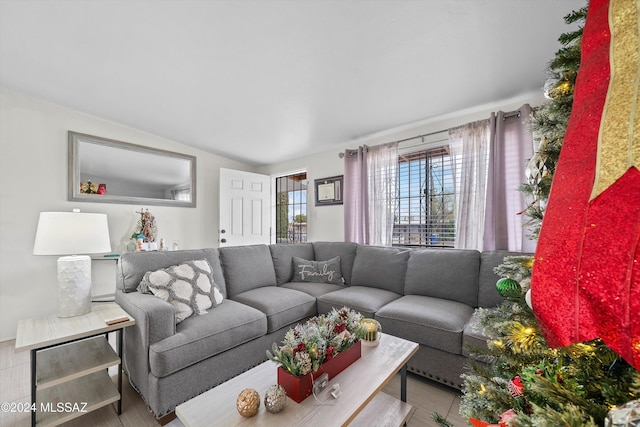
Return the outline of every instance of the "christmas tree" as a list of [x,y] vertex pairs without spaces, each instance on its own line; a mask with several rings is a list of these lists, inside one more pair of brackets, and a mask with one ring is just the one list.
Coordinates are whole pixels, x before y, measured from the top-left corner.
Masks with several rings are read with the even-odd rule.
[[609,411],[614,407],[640,397],[640,373],[599,340],[590,341],[556,349],[550,348],[545,341],[534,315],[526,300],[532,264],[532,258],[525,256],[506,258],[504,263],[496,269],[497,273],[519,284],[514,287],[499,288],[507,300],[497,309],[479,309],[482,332],[495,338],[489,340],[486,349],[475,349],[488,363],[474,362],[470,373],[464,375],[463,398],[460,411],[465,417],[508,426],[602,426]]
[[[476,354],[478,361],[472,363],[470,372],[463,375],[463,395],[460,411],[475,426],[497,425],[504,426],[603,426],[608,415],[618,406],[640,398],[640,373],[598,339],[559,348],[549,348],[532,309],[529,290],[533,258],[526,256],[506,257],[495,273],[504,278],[497,282],[498,291],[506,300],[499,308],[478,310],[481,332],[490,337],[485,348],[472,349]],[[562,35],[559,39],[563,46],[550,64],[545,94],[550,99],[533,114],[532,126],[539,149],[529,163],[527,180],[520,189],[531,197],[531,203],[524,213],[534,238],[538,236],[573,103],[574,87],[581,57],[581,39],[583,28],[581,24],[578,30]],[[566,23],[584,23],[587,13],[586,7],[565,17]],[[451,426],[437,413],[433,418],[442,426]]]

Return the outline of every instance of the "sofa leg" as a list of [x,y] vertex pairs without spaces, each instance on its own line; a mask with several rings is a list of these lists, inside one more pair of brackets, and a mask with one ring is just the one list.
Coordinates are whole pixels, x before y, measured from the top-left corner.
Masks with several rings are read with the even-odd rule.
[[170,412],[172,413],[167,414],[162,417],[158,418],[157,420],[161,426],[163,426],[174,420],[176,417],[176,416],[175,412]]

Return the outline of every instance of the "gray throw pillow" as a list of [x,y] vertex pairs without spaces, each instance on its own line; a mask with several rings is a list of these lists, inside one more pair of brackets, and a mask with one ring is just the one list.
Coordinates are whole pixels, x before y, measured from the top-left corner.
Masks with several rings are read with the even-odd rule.
[[214,307],[223,302],[223,296],[213,279],[211,266],[205,258],[201,260],[189,261],[163,269],[146,272],[138,287],[138,291],[143,292],[149,291],[155,296],[172,304],[175,312],[176,324],[194,314],[205,314],[208,308]]
[[295,256],[292,257],[293,269],[293,281],[300,282],[316,282],[321,283],[344,284],[343,277],[341,271],[340,257],[336,257],[325,261],[318,261],[306,260]]

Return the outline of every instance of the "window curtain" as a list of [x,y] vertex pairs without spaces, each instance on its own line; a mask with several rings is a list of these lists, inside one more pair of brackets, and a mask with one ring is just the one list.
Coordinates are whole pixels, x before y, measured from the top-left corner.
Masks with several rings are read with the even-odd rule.
[[349,150],[345,151],[344,201],[345,223],[345,240],[358,243],[382,246],[391,246],[394,218],[394,211],[397,188],[398,142],[393,142],[372,147],[362,146],[355,150]]
[[355,150],[346,150],[344,158],[344,192],[343,197],[345,241],[366,244],[369,239],[368,227],[369,229],[367,164],[366,159],[368,147],[364,146],[360,146]]
[[523,224],[521,212],[526,208],[527,202],[523,193],[517,189],[526,178],[525,170],[527,163],[534,153],[534,143],[530,125],[531,107],[526,103],[516,112],[506,113],[501,111],[491,114],[490,121],[490,153],[487,198],[485,217],[483,250],[502,250],[528,252],[535,252],[535,241],[530,240]]
[[457,127],[449,130],[451,167],[454,173],[456,227],[455,248],[483,250],[483,246],[485,222],[485,206],[487,195],[487,183],[490,148],[489,138],[490,134],[490,120],[482,120]]
[[368,170],[369,220],[369,239],[371,245],[386,246],[391,246],[394,221],[394,212],[397,190],[398,146],[398,142],[371,147],[367,156]]

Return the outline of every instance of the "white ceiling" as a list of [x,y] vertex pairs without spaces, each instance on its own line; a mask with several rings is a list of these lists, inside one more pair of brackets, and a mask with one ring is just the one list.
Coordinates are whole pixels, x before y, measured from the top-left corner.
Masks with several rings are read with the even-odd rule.
[[539,90],[544,84],[546,66],[560,46],[557,36],[572,29],[563,22],[564,15],[585,5],[585,0],[264,0],[260,1],[202,0],[0,0],[0,82],[3,86],[253,165],[267,164],[333,148],[342,150],[350,140],[392,128]]

